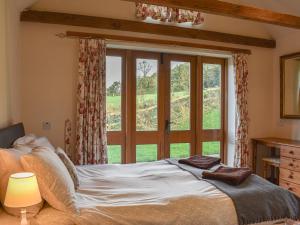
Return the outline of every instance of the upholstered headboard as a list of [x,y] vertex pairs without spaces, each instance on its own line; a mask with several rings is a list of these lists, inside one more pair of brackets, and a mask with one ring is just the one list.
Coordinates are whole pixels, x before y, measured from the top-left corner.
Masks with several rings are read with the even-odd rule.
[[25,134],[23,123],[19,123],[3,129],[0,129],[0,148],[10,148],[15,140],[26,135]]

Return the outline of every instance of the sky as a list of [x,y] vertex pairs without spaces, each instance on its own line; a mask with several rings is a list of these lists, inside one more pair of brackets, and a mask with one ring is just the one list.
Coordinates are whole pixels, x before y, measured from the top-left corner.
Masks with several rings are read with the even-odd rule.
[[106,61],[106,86],[108,87],[112,85],[115,81],[119,81],[121,82],[122,61],[122,59],[121,57],[111,56],[107,56]]

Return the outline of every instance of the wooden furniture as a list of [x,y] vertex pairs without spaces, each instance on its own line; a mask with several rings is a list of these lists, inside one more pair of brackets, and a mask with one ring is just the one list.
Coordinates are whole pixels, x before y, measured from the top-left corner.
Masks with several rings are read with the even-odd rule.
[[259,144],[266,146],[271,148],[272,154],[274,156],[274,149],[280,149],[280,157],[279,184],[280,186],[289,190],[300,196],[300,141],[292,140],[288,139],[274,138],[256,138],[252,139],[253,143],[253,168],[256,173],[257,153]]
[[109,40],[125,41],[127,42],[142,43],[159,45],[172,46],[178,46],[194,48],[203,49],[215,50],[220,51],[236,53],[240,53],[251,54],[251,50],[247,49],[244,49],[229,47],[214,45],[203,44],[187,42],[179,41],[166,40],[158,39],[144,38],[128,36],[120,35],[114,35],[102,33],[90,33],[82,32],[68,31],[65,33],[57,34],[58,37],[62,37],[62,38],[66,37],[83,38],[99,38]]
[[[276,157],[272,157],[268,158],[264,158],[262,159],[263,163],[263,170],[264,168],[263,174],[263,178],[270,180],[273,183],[278,184],[278,179],[276,179],[275,173],[279,174],[280,160],[280,158]],[[271,168],[271,176],[272,177],[268,178],[268,170],[270,166]]]

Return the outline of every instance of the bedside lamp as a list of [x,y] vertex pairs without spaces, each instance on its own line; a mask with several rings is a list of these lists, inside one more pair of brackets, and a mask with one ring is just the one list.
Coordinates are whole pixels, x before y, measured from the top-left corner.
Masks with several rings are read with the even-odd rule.
[[32,173],[18,173],[11,175],[8,182],[7,190],[4,203],[5,206],[13,208],[21,208],[21,225],[26,225],[28,224],[26,214],[26,207],[32,206],[41,202],[42,201],[38,186],[37,180],[35,175]]

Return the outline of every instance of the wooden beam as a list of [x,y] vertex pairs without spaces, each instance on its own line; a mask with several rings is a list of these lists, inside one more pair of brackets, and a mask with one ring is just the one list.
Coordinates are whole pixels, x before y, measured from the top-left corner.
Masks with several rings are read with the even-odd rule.
[[300,17],[282,13],[280,13],[265,9],[248,6],[245,6],[222,1],[214,0],[187,0],[183,1],[173,0],[124,0],[126,1],[137,2],[141,2],[149,4],[165,6],[191,10],[204,12],[205,13],[225,16],[256,21],[271,24],[288,27],[300,29]]
[[99,38],[111,40],[116,40],[130,42],[153,44],[172,46],[178,46],[196,48],[210,50],[229,52],[236,53],[240,53],[251,54],[251,51],[247,49],[243,49],[227,47],[222,46],[210,45],[194,43],[177,41],[172,41],[157,39],[152,39],[135,37],[116,35],[111,35],[100,33],[85,33],[81,32],[67,31],[66,34],[67,37],[91,38]]
[[185,28],[174,26],[167,25],[153,24],[143,22],[126,20],[115,19],[99,17],[87,16],[84,15],[70,14],[53,12],[37,11],[26,11],[21,14],[21,21],[68,25],[74,26],[89,27],[122,31],[128,31],[135,32],[170,36],[196,39],[205,40],[228,43],[245,45],[269,48],[276,48],[276,41],[272,40],[231,34],[218,32],[208,31],[197,29]]

